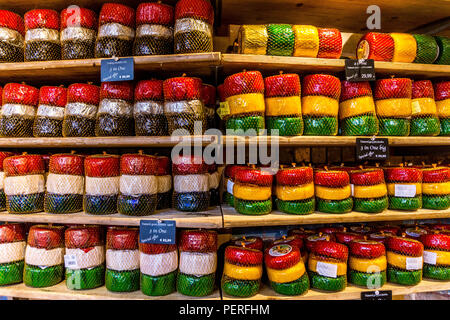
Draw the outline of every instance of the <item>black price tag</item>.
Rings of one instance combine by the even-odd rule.
[[[374,59],[359,59],[361,60],[353,59],[345,59],[345,72],[346,80],[351,82],[372,81],[376,80],[375,74],[374,63]]]
[[[125,81],[129,81],[134,80],[134,62],[133,58],[121,58],[119,59],[107,59],[101,60],[101,82]]]
[[[387,160],[389,157],[389,144],[387,138],[356,138],[356,155],[358,160],[378,160],[376,161]]]
[[[175,221],[169,220],[140,220],[140,242],[150,244],[175,244],[176,230],[176,225]]]
[[[361,300],[392,300],[392,292],[391,290],[387,290],[385,291],[373,291],[361,292]]]

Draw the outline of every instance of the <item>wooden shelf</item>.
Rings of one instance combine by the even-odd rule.
[[[90,215],[82,212],[70,214],[52,214],[46,213],[24,214],[9,214],[5,212],[0,213],[0,221],[15,222],[48,223],[73,224],[89,224],[112,225],[135,226],[139,226],[141,220],[153,220],[157,219],[166,220],[175,220],[178,228],[223,228],[223,222],[220,207],[215,207],[205,212],[198,212],[194,213],[182,212],[171,209],[162,210],[152,215],[140,217],[125,216],[120,214],[106,215]]]
[[[244,215],[237,213],[235,209],[229,206],[223,205],[222,208],[224,224],[224,228],[241,227],[269,226],[292,225],[317,224],[340,223],[372,222],[381,221],[395,221],[404,220],[427,219],[450,218],[450,209],[444,210],[436,210],[420,209],[415,212],[387,210],[378,214],[372,214],[356,212],[352,212],[345,214],[329,214],[317,212],[309,215],[296,215],[286,214],[278,211],[274,211],[270,214],[266,215],[256,216]]]

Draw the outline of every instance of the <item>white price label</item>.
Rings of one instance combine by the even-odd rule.
[[[424,263],[426,263],[432,265],[436,265],[437,261],[437,254],[435,252],[427,251],[425,250],[423,254]]]
[[[350,184],[351,190],[351,196],[354,196],[354,184]]]
[[[65,268],[77,269],[78,267],[77,259],[76,255],[64,255]]]
[[[404,197],[411,198],[416,196],[416,185],[414,184],[410,185],[404,184],[395,184],[395,196],[398,197]]]
[[[419,270],[423,268],[423,258],[421,257],[409,257],[411,258],[406,258],[406,269],[409,270]]]
[[[317,262],[316,270],[318,274],[324,276],[333,278],[337,278],[337,270],[338,266],[336,264],[332,264],[323,262],[318,261],[320,262]]]
[[[234,182],[233,182],[230,180],[228,180],[227,185],[227,192],[232,195],[233,195],[233,190]]]

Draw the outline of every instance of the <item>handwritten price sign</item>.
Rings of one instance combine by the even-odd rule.
[[[387,138],[356,138],[356,154],[358,160],[374,160],[378,161],[387,160],[389,157],[389,146]]]
[[[134,80],[134,62],[133,58],[121,58],[119,59],[105,59],[101,61],[101,82],[126,81],[130,81]]]
[[[176,225],[175,221],[165,220],[140,220],[140,243],[157,244],[175,244],[176,230]]]

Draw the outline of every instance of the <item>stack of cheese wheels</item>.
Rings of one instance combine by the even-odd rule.
[[[269,24],[266,26],[268,35],[267,50],[267,55],[282,56],[292,56],[294,50],[294,46],[295,40],[294,32],[291,25],[287,24]]]
[[[163,92],[163,80],[152,79],[150,80],[145,80],[139,81],[136,85],[134,95],[135,100],[133,112],[135,124],[134,122],[135,134],[138,136],[167,136],[168,134],[167,121],[164,115]]]
[[[224,176],[224,186],[223,203],[225,203],[233,207],[234,207],[234,195],[233,191],[235,180],[235,175],[238,170],[247,168],[246,166],[238,165],[228,165],[225,167]]]
[[[412,97],[412,83],[410,79],[404,78],[392,78],[390,79],[382,79],[376,81],[374,95],[376,110],[379,122],[379,135],[388,136],[408,136],[410,131],[410,119],[412,112],[411,95]]]
[[[62,137],[62,125],[64,117],[64,109],[67,103],[67,89],[61,86],[60,87],[44,86],[40,88],[39,97],[39,102],[33,128],[33,136],[38,137]]]
[[[437,109],[437,113],[439,118],[440,124],[440,136],[450,136],[450,81],[441,81],[434,84],[435,101]]]
[[[314,246],[316,242],[321,241],[334,241],[335,238],[334,235],[320,232],[314,232],[314,233],[307,235],[304,241],[305,241],[305,246],[308,253],[311,253]]]
[[[58,226],[34,225],[29,230],[25,255],[25,261],[23,281],[28,287],[47,287],[55,285],[64,280],[64,255],[65,251],[64,244],[64,227]]]
[[[336,135],[338,132],[338,122],[337,120],[339,108],[339,98],[341,89],[341,85],[339,79],[333,76],[324,74],[315,74],[311,75],[308,75],[303,78],[302,88],[302,110],[304,121],[304,135]]]
[[[245,54],[266,55],[267,51],[268,35],[267,29],[265,25],[241,25],[238,32],[238,40],[237,38],[238,46],[238,52],[241,54]],[[317,42],[318,44],[318,37]]]
[[[24,22],[21,16],[13,12],[5,10],[0,10],[0,56],[0,62],[20,62],[24,61],[24,41],[25,31]]]
[[[65,234],[66,256],[65,254],[66,277],[66,284],[68,289],[77,290],[92,289],[104,285],[105,277],[105,249],[103,235],[103,231],[100,226],[91,225],[89,226],[73,226],[66,229]]]
[[[384,169],[388,192],[389,200],[389,209],[402,210],[416,210],[422,208],[422,173],[420,169],[408,167],[388,167]]]
[[[177,279],[177,291],[187,296],[206,296],[211,294],[214,290],[215,274],[217,267],[217,235],[216,231],[208,230],[183,230],[180,235],[180,243],[179,247],[180,255],[179,271]]]
[[[61,59],[65,60],[82,59],[94,58],[94,50],[97,28],[97,17],[94,11],[84,8],[76,8],[68,7],[62,11],[60,15],[61,19]]]
[[[219,187],[222,175],[223,169],[223,167],[215,165],[216,164],[212,164],[208,165],[208,182],[210,194],[210,206],[216,206],[220,204],[220,192]]]
[[[330,241],[318,241],[315,242],[308,260],[308,268],[311,287],[316,289],[328,291],[341,291],[345,289],[347,282],[347,267],[348,249],[345,245]]]
[[[49,9],[36,9],[27,12],[24,16],[25,27],[26,31],[25,36],[25,40],[24,55],[25,61],[40,61],[61,60],[60,27],[59,15],[57,11]]]
[[[390,34],[384,33],[372,32],[368,32],[360,39],[357,48],[356,55],[358,59],[372,59],[376,61],[392,61],[394,53],[394,41]]]
[[[172,177],[170,169],[171,167],[170,159],[165,156],[156,156],[157,166],[156,178],[157,182],[157,210],[166,209],[172,207]]]
[[[302,57],[306,57],[317,58],[319,51],[319,35],[318,30],[315,26],[309,25],[293,25],[292,29],[294,33],[294,47],[293,56]],[[323,38],[323,32],[322,35]]]
[[[423,181],[422,186],[422,198],[423,208],[430,209],[444,210],[450,208],[450,169],[447,167],[435,167],[431,168],[426,168],[422,170]]]
[[[226,122],[226,130],[230,130],[230,134],[243,134],[242,130],[247,135],[258,135],[265,128],[264,117],[265,112],[264,89],[264,81],[262,75],[259,71],[244,71],[232,75],[226,78],[224,82],[224,93],[225,101],[229,108],[229,115],[225,116]]]
[[[118,81],[114,82],[102,82],[100,89],[100,103],[96,117],[95,136],[130,136],[134,135],[133,107],[132,105],[134,93],[134,89],[132,83],[129,81]]]
[[[202,157],[194,156],[178,156],[173,161],[172,168],[174,189],[173,198],[173,206],[176,210],[193,212],[206,211],[208,208],[210,200],[208,169]]]
[[[264,78],[265,96],[265,112],[268,130],[278,130],[278,135],[283,136],[292,136],[301,135],[303,132],[303,122],[301,114],[300,81],[298,74],[282,74],[281,71],[279,75],[272,76]],[[271,133],[275,135],[274,131]]]
[[[209,52],[213,51],[213,36],[214,10],[209,0],[181,0],[177,2],[175,9],[174,45],[174,49],[175,53],[194,53]]]
[[[437,136],[440,132],[440,125],[437,113],[436,102],[435,104],[433,86],[431,80],[424,80],[420,81],[414,81],[412,85],[412,113],[410,135],[413,136]]]
[[[33,134],[33,124],[36,113],[36,106],[38,105],[39,91],[37,88],[23,84],[13,83],[8,83],[3,87],[2,102],[2,106],[0,112],[0,136],[7,137],[31,137]]]
[[[442,234],[435,230],[435,232],[421,236],[420,239],[424,247],[423,258],[424,262],[423,269],[423,277],[426,278],[438,280],[443,280],[447,281],[450,280],[450,234]]]
[[[178,252],[175,244],[150,244],[139,242],[140,258],[140,286],[141,290],[145,295],[152,296],[162,296],[167,295],[176,291],[176,281],[178,265]]]
[[[416,39],[411,34],[401,33],[389,33],[394,42],[394,49],[393,53],[392,62],[402,62],[411,63],[416,59],[417,45]]]
[[[353,186],[353,191],[352,193],[354,206],[353,207],[353,211],[372,213],[379,213],[385,210],[388,206],[387,189],[384,178],[384,171],[380,168],[371,168],[367,169],[363,169],[350,171],[350,182]]]
[[[206,128],[206,121],[203,103],[201,97],[202,80],[200,78],[186,77],[183,73],[183,76],[168,79],[163,82],[164,100],[164,112],[168,125],[168,133],[171,135],[180,131],[185,135],[199,135],[203,134]]]
[[[340,32],[338,29],[328,28],[318,28],[319,45],[319,49],[317,57],[318,58],[339,59],[341,55],[342,49],[342,37]]]
[[[386,282],[386,272],[387,264],[385,247],[382,243],[375,241],[367,240],[356,240],[349,243],[349,266],[348,281],[353,284],[371,289],[377,289],[383,286]]]
[[[234,203],[234,207],[238,213],[249,215],[262,215],[270,213],[272,210],[272,185],[273,177],[271,173],[261,168],[252,168],[243,168],[235,172],[235,182],[233,187]]]
[[[160,3],[140,3],[136,11],[136,36],[133,47],[133,56],[152,55],[160,55],[173,53],[173,36],[174,10],[172,6]]]
[[[68,87],[67,98],[67,104],[65,110],[63,124],[63,137],[87,137],[95,135],[95,120],[100,98],[100,94],[99,87],[91,84],[74,83]]]
[[[140,260],[140,256],[138,244],[139,228],[111,227],[107,229],[106,242],[106,266],[105,285],[108,290],[114,292],[130,292],[139,290],[140,276],[140,271],[139,266]]]
[[[206,128],[207,126],[207,129],[216,127],[215,122],[215,116],[216,94],[216,89],[217,88],[212,85],[208,84],[202,84],[201,95],[203,103],[205,106],[205,114],[207,123]]]
[[[143,154],[141,150],[138,154],[125,154],[120,157],[120,182],[119,189],[120,193],[118,198],[117,205],[118,212],[125,215],[140,216],[150,215],[155,212],[157,205],[158,180],[156,176],[158,169],[157,167],[158,163],[156,157]]]
[[[438,46],[439,52],[438,56],[434,63],[437,64],[446,65],[450,65],[450,39],[449,37],[439,36],[434,36],[434,40],[435,39]]]
[[[315,208],[314,188],[313,177],[313,169],[310,167],[296,167],[294,163],[292,168],[281,168],[276,175],[276,187],[275,191],[276,195],[276,206],[281,212],[293,214],[309,214],[313,212]]]
[[[424,245],[419,241],[403,237],[394,236],[389,238],[386,243],[387,257],[387,276],[389,282],[405,285],[416,285],[422,280],[423,258]]]
[[[369,82],[352,82],[343,80],[341,83],[341,90],[339,110],[339,116],[341,127],[341,135],[358,135],[356,136],[375,135],[379,133],[378,122],[376,115],[374,100],[373,101],[372,92]]]
[[[44,211],[50,213],[68,213],[79,212],[83,210],[84,178],[84,156],[73,154],[54,154],[50,156],[49,173],[47,177],[46,188],[46,192],[44,202]]]
[[[22,282],[23,278],[24,260],[25,256],[26,238],[25,225],[20,223],[14,223],[10,224],[6,224],[0,225],[0,286],[13,284]]]
[[[336,214],[351,212],[353,205],[353,201],[351,195],[351,190],[349,174],[345,171],[331,170],[324,169],[326,170],[317,170],[314,174],[315,193],[318,211],[328,213],[338,213]]]
[[[347,245],[351,242],[356,240],[360,240],[364,239],[364,236],[361,234],[349,231],[347,231],[347,228],[343,228],[345,229],[342,231],[335,232],[334,235],[336,242]]]
[[[112,214],[117,212],[117,202],[120,185],[120,163],[119,156],[103,154],[104,155],[94,155],[86,157],[85,162],[85,178],[86,182],[85,187],[84,203],[83,204],[85,212],[89,214],[95,214],[99,215],[104,214]]]
[[[223,291],[230,296],[239,297],[248,297],[253,296],[259,292],[263,268],[263,254],[261,249],[247,247],[245,243],[244,243],[239,246],[228,246],[225,250],[225,259],[221,286]]]
[[[300,251],[301,257],[303,262],[306,264],[308,260],[308,252],[305,246],[305,244],[302,237],[301,236],[296,234],[294,234],[287,236],[283,236],[283,237],[272,242],[271,245],[272,246],[280,244],[286,244],[298,247]]]
[[[29,155],[25,153],[21,155],[5,158],[3,163],[5,175],[4,186],[4,190],[6,197],[6,208],[9,213],[31,213],[43,211],[44,203],[44,191],[45,187],[44,176],[44,164],[41,155]]]
[[[133,43],[135,35],[135,14],[134,9],[124,5],[116,3],[104,3],[101,9],[99,17],[99,26],[97,38],[95,46],[95,57],[99,58],[112,57],[119,57],[130,56],[132,52]]]
[[[6,196],[4,190],[4,186],[5,174],[4,169],[3,162],[5,158],[10,157],[14,155],[14,153],[6,151],[1,151],[0,154],[0,210],[6,210]]]
[[[416,41],[416,56],[414,62],[415,63],[430,64],[435,62],[439,55],[439,48],[435,39],[433,36],[422,34],[412,34]]]

